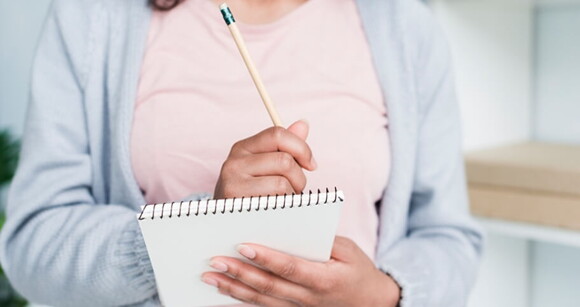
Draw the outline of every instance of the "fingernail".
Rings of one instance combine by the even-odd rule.
[[[202,280],[205,283],[212,286],[217,287],[218,285],[218,284],[217,280],[216,280],[212,278],[207,277],[203,277]]]
[[[318,165],[315,158],[314,157],[313,155],[311,158],[311,163],[313,167],[313,171],[314,170],[318,168]]]
[[[249,259],[254,259],[256,256],[256,252],[251,248],[245,245],[238,245],[237,247],[237,251],[243,256]]]
[[[228,267],[225,263],[217,261],[211,260],[210,262],[210,266],[218,271],[223,272],[227,272],[228,268]]]

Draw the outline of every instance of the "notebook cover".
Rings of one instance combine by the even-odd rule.
[[[310,260],[323,262],[329,260],[331,251],[339,220],[343,196],[341,191],[327,193],[317,193],[292,196],[266,197],[247,199],[230,200],[209,201],[146,206],[139,222],[152,264],[161,301],[167,307],[185,307],[218,305],[239,303],[240,302],[218,293],[216,288],[204,284],[201,280],[202,273],[212,270],[208,265],[211,257],[220,255],[241,258],[234,248],[240,243],[255,243]]]

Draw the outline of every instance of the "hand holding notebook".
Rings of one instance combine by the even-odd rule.
[[[216,289],[202,282],[202,274],[210,270],[210,259],[216,256],[242,258],[235,249],[241,244],[253,243],[269,247],[282,253],[320,262],[329,260],[340,213],[343,196],[342,191],[327,191],[318,193],[306,193],[275,196],[249,197],[191,202],[178,202],[145,206],[139,216],[139,222],[152,264],[161,301],[167,306],[202,306],[235,303],[234,299],[218,293]]]
[[[221,293],[235,297],[245,302],[260,306],[397,306],[397,300],[392,298],[398,287],[387,275],[377,270],[372,260],[352,241],[343,237],[336,237],[332,249],[331,260],[323,263],[310,261],[255,244],[245,244],[238,247],[239,253],[249,260],[252,264],[233,258],[221,256],[212,258],[211,264],[217,271],[225,274],[211,272],[204,274],[204,281],[213,280]]]

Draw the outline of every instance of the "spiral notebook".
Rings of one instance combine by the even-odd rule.
[[[240,243],[255,243],[310,260],[323,262],[329,260],[344,197],[343,192],[336,189],[332,191],[327,190],[322,192],[274,196],[264,196],[158,204],[143,206],[138,218],[152,264],[160,298],[163,305],[169,307],[178,307],[207,306],[239,303],[238,301],[218,293],[215,288],[205,284],[201,280],[202,273],[212,270],[208,265],[211,257],[220,255],[241,258],[234,248]]]

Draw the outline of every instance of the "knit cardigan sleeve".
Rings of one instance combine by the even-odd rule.
[[[58,306],[105,306],[138,304],[143,305],[155,304],[156,287],[152,270],[137,222],[135,212],[127,205],[96,202],[91,192],[92,176],[91,150],[89,145],[85,109],[83,105],[83,87],[87,57],[87,45],[92,5],[87,0],[71,1],[56,0],[50,9],[33,64],[31,96],[22,147],[21,160],[9,194],[6,223],[0,237],[0,259],[7,275],[16,289],[32,302]]]
[[[461,143],[460,120],[449,48],[443,33],[426,7],[417,1],[400,0],[403,27],[411,37],[406,37],[409,55],[415,72],[414,78],[418,104],[418,133],[414,179],[408,215],[406,236],[389,249],[377,255],[377,266],[393,277],[402,288],[401,307],[438,306],[465,306],[478,269],[483,243],[482,232],[470,216]]]

